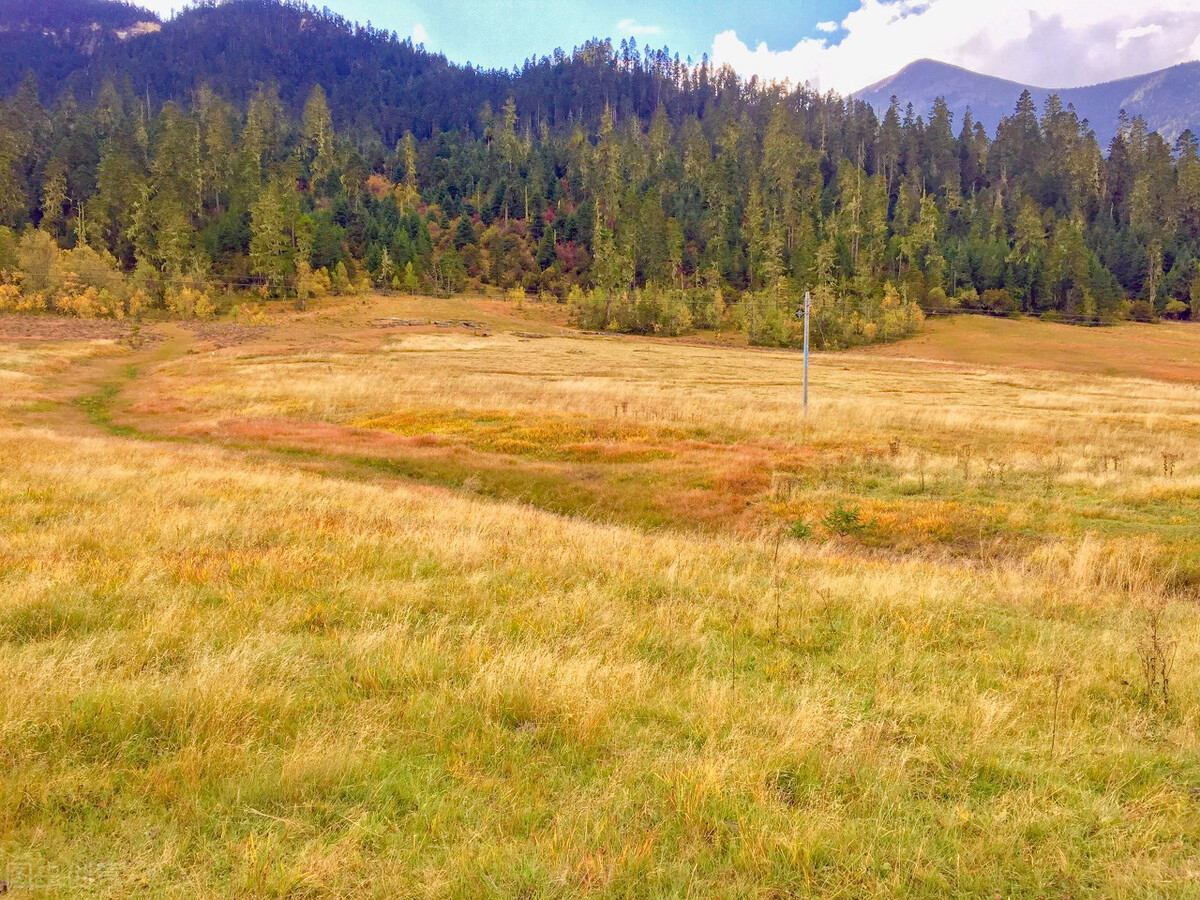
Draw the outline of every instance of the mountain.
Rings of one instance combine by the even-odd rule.
[[[0,88],[6,93],[31,70],[41,85],[62,84],[75,73],[84,69],[94,57],[106,47],[158,31],[162,25],[155,14],[132,4],[106,0],[0,0]]]
[[[76,38],[131,29],[140,23],[161,24],[159,18],[153,13],[136,5],[117,0],[18,0],[1,0],[0,5],[0,34],[15,33],[37,33],[50,36],[60,41],[72,42]]]
[[[289,112],[298,113],[314,85],[324,87],[338,127],[361,135],[374,133],[389,147],[409,129],[418,137],[477,127],[485,105],[498,112],[510,95],[550,127],[576,121],[597,122],[608,104],[618,116],[636,114],[648,120],[661,102],[672,114],[701,113],[714,94],[707,81],[689,86],[678,58],[644,47],[636,65],[618,56],[610,41],[590,41],[570,54],[559,51],[510,70],[487,70],[455,64],[392,32],[348,21],[337,14],[294,0],[205,0],[162,23],[135,7],[106,0],[0,0],[0,71],[0,97],[9,95],[32,70],[43,102],[51,103],[68,88],[80,102],[94,100],[106,79],[157,107],[167,101],[188,102],[203,84],[242,108],[259,85],[274,84]]]
[[[600,64],[617,59],[610,41],[592,41],[575,53],[528,61],[520,69],[492,71],[457,65],[385,30],[361,25],[295,0],[203,0],[165,22],[135,4],[113,0],[0,0],[0,96],[8,95],[31,70],[47,103],[69,88],[81,100],[93,99],[107,78],[155,104],[187,100],[203,84],[240,105],[262,84],[275,83],[285,104],[295,113],[315,83],[326,88],[339,127],[378,134],[389,146],[406,130],[422,135],[474,126],[485,103],[498,110],[510,94],[539,110],[546,124],[596,120],[607,103],[620,115],[634,113],[647,119],[661,102],[674,117],[685,111],[701,115],[711,96],[707,86],[681,85],[679,60],[656,50],[652,66]],[[960,120],[966,109],[993,134],[1002,116],[1011,115],[1021,92],[1029,89],[1040,107],[1052,92],[1088,120],[1105,148],[1118,128],[1121,109],[1144,118],[1170,142],[1187,128],[1200,133],[1200,62],[1089,87],[1054,90],[986,76],[940,62],[921,60],[854,95],[883,116],[893,95],[926,116],[936,98],[943,95]]]
[[[1086,87],[1053,89],[1019,83],[976,73],[956,66],[930,60],[911,63],[895,75],[855,93],[855,98],[868,102],[881,117],[895,95],[903,109],[910,102],[918,114],[927,115],[937,97],[942,96],[959,120],[966,109],[993,134],[1001,118],[1012,114],[1020,94],[1028,89],[1040,109],[1050,95],[1057,94],[1064,105],[1072,104],[1081,119],[1088,119],[1102,147],[1107,147],[1118,128],[1122,109],[1129,117],[1142,116],[1150,128],[1172,143],[1187,128],[1200,134],[1200,62],[1189,62],[1156,72]]]
[[[1093,323],[1128,315],[1200,316],[1200,147],[1131,129],[1102,153],[1091,130],[1058,111],[1040,118],[1028,99],[994,141],[979,132],[957,141],[941,117],[928,128],[915,117],[881,123],[864,101],[740,79],[730,68],[683,64],[666,51],[596,40],[504,71],[460,66],[390,33],[293,0],[206,0],[161,23],[134,7],[83,0],[0,0],[0,39],[23,47],[0,91],[0,269],[33,275],[20,283],[38,297],[54,240],[82,267],[92,266],[85,244],[165,302],[190,277],[304,293],[361,282],[450,291],[470,285],[557,293],[598,288],[593,326],[671,333],[689,320],[717,325],[727,296],[755,342],[790,341],[782,296],[795,298],[803,286],[822,288],[820,340],[842,347],[892,333],[901,299],[939,309],[1019,310]],[[1124,105],[1171,134],[1192,121],[1194,66],[1065,94],[1106,130]],[[924,62],[878,89],[887,95],[921,89],[977,109],[992,122],[1008,111],[1023,87]],[[616,297],[641,297],[616,314],[608,302]],[[672,293],[631,295],[632,286]]]
[[[275,0],[232,0],[197,3],[165,22],[139,7],[110,0],[60,0],[38,3],[33,0],[0,0],[0,97],[9,93],[32,71],[44,103],[51,102],[68,89],[80,100],[92,99],[107,79],[158,106],[169,100],[187,102],[202,84],[240,105],[262,84],[276,84],[284,103],[296,112],[315,83],[324,85],[344,126],[403,120],[406,126],[416,119],[446,129],[474,119],[482,102],[504,97],[499,86],[469,68],[450,65],[443,56],[427,53],[387,32],[351,23],[336,14],[300,3]],[[466,102],[468,110],[447,101],[447,94]]]

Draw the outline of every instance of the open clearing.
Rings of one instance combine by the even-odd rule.
[[[559,309],[491,302],[378,298],[277,316],[273,326],[159,324],[94,332],[52,320],[0,320],[0,869],[13,897],[636,897],[1200,897],[1200,331],[1187,325],[1096,330],[975,319],[936,323],[920,339],[870,351],[815,357],[811,416],[801,416],[799,355],[721,345],[579,334],[564,329]]]

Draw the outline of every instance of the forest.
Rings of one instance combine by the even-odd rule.
[[[254,10],[273,23],[270,46],[317,29],[328,47],[357,48],[369,59],[408,60],[414,95],[399,81],[353,97],[336,57],[307,84],[288,67],[250,65],[235,78],[179,67],[152,84],[131,66],[99,65],[48,87],[31,72],[0,104],[0,309],[125,317],[158,307],[183,315],[208,315],[240,296],[287,297],[302,305],[323,294],[377,289],[418,292],[501,291],[569,304],[574,323],[588,329],[671,335],[697,330],[742,330],[755,345],[793,344],[804,291],[812,291],[817,345],[843,347],[898,338],[914,332],[928,313],[1027,314],[1081,324],[1200,317],[1200,154],[1191,132],[1170,146],[1135,117],[1102,149],[1087,124],[1053,98],[1041,110],[1024,94],[993,137],[967,117],[959,123],[940,100],[930,111],[892,106],[879,117],[864,103],[799,87],[740,80],[734,72],[627,42],[595,41],[504,73],[453,66],[404,40],[301,5],[245,1],[189,11],[176,19],[192,33],[219,26],[231,6]],[[178,40],[168,29],[138,41]]]

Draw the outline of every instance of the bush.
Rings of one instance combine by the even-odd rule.
[[[232,311],[234,320],[241,324],[252,326],[268,326],[274,324],[273,320],[261,305],[252,303],[235,305]]]
[[[668,336],[676,336],[690,330],[692,325],[691,314],[681,291],[648,286],[636,290],[631,294],[624,294],[611,304],[609,327],[619,332],[633,334],[662,334]]]
[[[831,535],[858,537],[873,531],[877,524],[874,520],[868,521],[862,520],[859,507],[846,507],[840,502],[822,518],[821,525]]]
[[[793,324],[793,317],[784,309],[779,292],[769,290],[750,293],[743,298],[744,316],[744,329],[750,343],[757,346],[778,347],[791,346],[797,339],[795,332],[801,330]]]
[[[798,540],[807,540],[811,538],[813,534],[813,529],[808,523],[802,520],[797,520],[788,527],[788,533],[794,538]]]
[[[100,299],[99,293],[94,287],[87,287],[82,289],[72,289],[65,291],[56,297],[55,307],[58,311],[72,314],[79,318],[89,319],[108,315],[112,312],[104,306]]]
[[[177,315],[184,318],[207,318],[215,311],[215,307],[204,292],[190,288],[184,288],[177,292],[169,292],[167,296],[167,305],[170,310]]]
[[[150,299],[146,293],[140,289],[133,291],[127,302],[126,307],[127,314],[132,317],[136,317],[140,315],[142,311],[150,305]]]
[[[1005,289],[989,289],[980,296],[979,301],[983,310],[993,315],[1002,316],[1011,316],[1019,312],[1021,304]]]
[[[875,340],[884,341],[897,340],[919,332],[925,324],[925,315],[918,304],[910,300],[905,300],[890,283],[885,285],[883,297],[876,306],[868,304],[866,314],[869,321],[877,323],[878,327],[872,336]],[[951,307],[955,306],[954,301],[948,301]]]
[[[15,243],[16,271],[5,270],[0,280],[5,289],[0,300],[0,310],[25,312],[50,310],[83,318],[108,317],[122,318],[140,313],[146,304],[145,294],[131,291],[131,281],[124,276],[116,259],[106,252],[82,244],[70,250],[61,250],[47,232],[30,229]],[[1,243],[10,233],[0,235]]]
[[[70,279],[85,287],[94,288],[98,291],[107,291],[113,295],[123,294],[125,287],[125,280],[116,259],[106,252],[100,254],[85,244],[71,250],[60,252],[55,268],[56,280],[63,281]]]
[[[925,314],[916,302],[901,295],[894,285],[886,283],[880,293],[838,298],[829,289],[819,288],[812,292],[812,318],[810,324],[810,339],[812,346],[818,349],[831,350],[900,339],[920,331],[925,321]],[[802,346],[803,328],[795,313],[802,303],[800,290],[792,289],[783,295],[788,298],[782,308],[772,295],[747,295],[742,310],[746,332],[752,343],[771,346]]]
[[[7,312],[20,313],[44,311],[47,305],[44,294],[24,294],[16,284],[0,284],[0,312]]]
[[[331,280],[332,292],[338,295],[342,295],[350,292],[352,288],[352,283],[346,265],[344,261],[339,261],[330,275]]]
[[[584,330],[602,330],[608,326],[608,314],[610,303],[595,290],[585,292],[578,286],[573,286],[568,295],[569,311],[570,320],[575,326]]]
[[[406,293],[416,293],[421,289],[420,280],[416,273],[412,262],[408,261],[405,265],[401,286]]]
[[[0,273],[6,272],[11,274],[17,267],[17,247],[18,241],[15,233],[9,228],[0,225]]]
[[[1178,299],[1171,299],[1166,304],[1163,311],[1163,316],[1168,319],[1179,320],[1186,318],[1189,312],[1189,306]]]
[[[720,328],[725,318],[726,308],[722,291],[715,287],[693,288],[685,293],[686,301],[694,328],[710,330]]]
[[[923,305],[924,309],[930,312],[941,313],[948,311],[954,308],[955,304],[948,297],[946,293],[939,285],[929,290]]]
[[[1131,320],[1138,322],[1148,323],[1157,321],[1157,314],[1151,302],[1144,300],[1137,300],[1130,304],[1128,315]]]
[[[21,288],[30,293],[39,293],[50,290],[54,287],[55,272],[59,251],[52,237],[44,231],[30,228],[21,238],[17,247],[17,266],[24,276]]]

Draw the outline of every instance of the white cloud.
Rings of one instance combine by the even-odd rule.
[[[837,21],[823,21],[817,23],[815,27],[817,31],[830,34],[837,32],[839,28]]]
[[[1163,31],[1162,25],[1156,24],[1150,24],[1126,29],[1120,32],[1116,38],[1116,49],[1121,50],[1128,46],[1133,41],[1150,36],[1161,35]]]
[[[424,44],[428,42],[428,34],[425,28],[422,24],[418,23],[413,27],[411,36],[414,44]]]
[[[859,0],[860,5],[837,24],[846,34],[839,40],[807,37],[790,49],[773,49],[763,42],[751,48],[731,30],[715,36],[712,57],[719,64],[729,64],[742,75],[800,84],[807,81],[822,90],[854,91],[890,75],[917,58],[932,58],[1001,77],[1046,87],[1071,87],[1133,75],[1187,61],[1200,55],[1200,0],[881,0]]]
[[[654,36],[662,34],[663,30],[660,26],[654,25],[639,25],[632,19],[627,18],[619,21],[616,26],[617,34],[624,36],[641,37]]]

